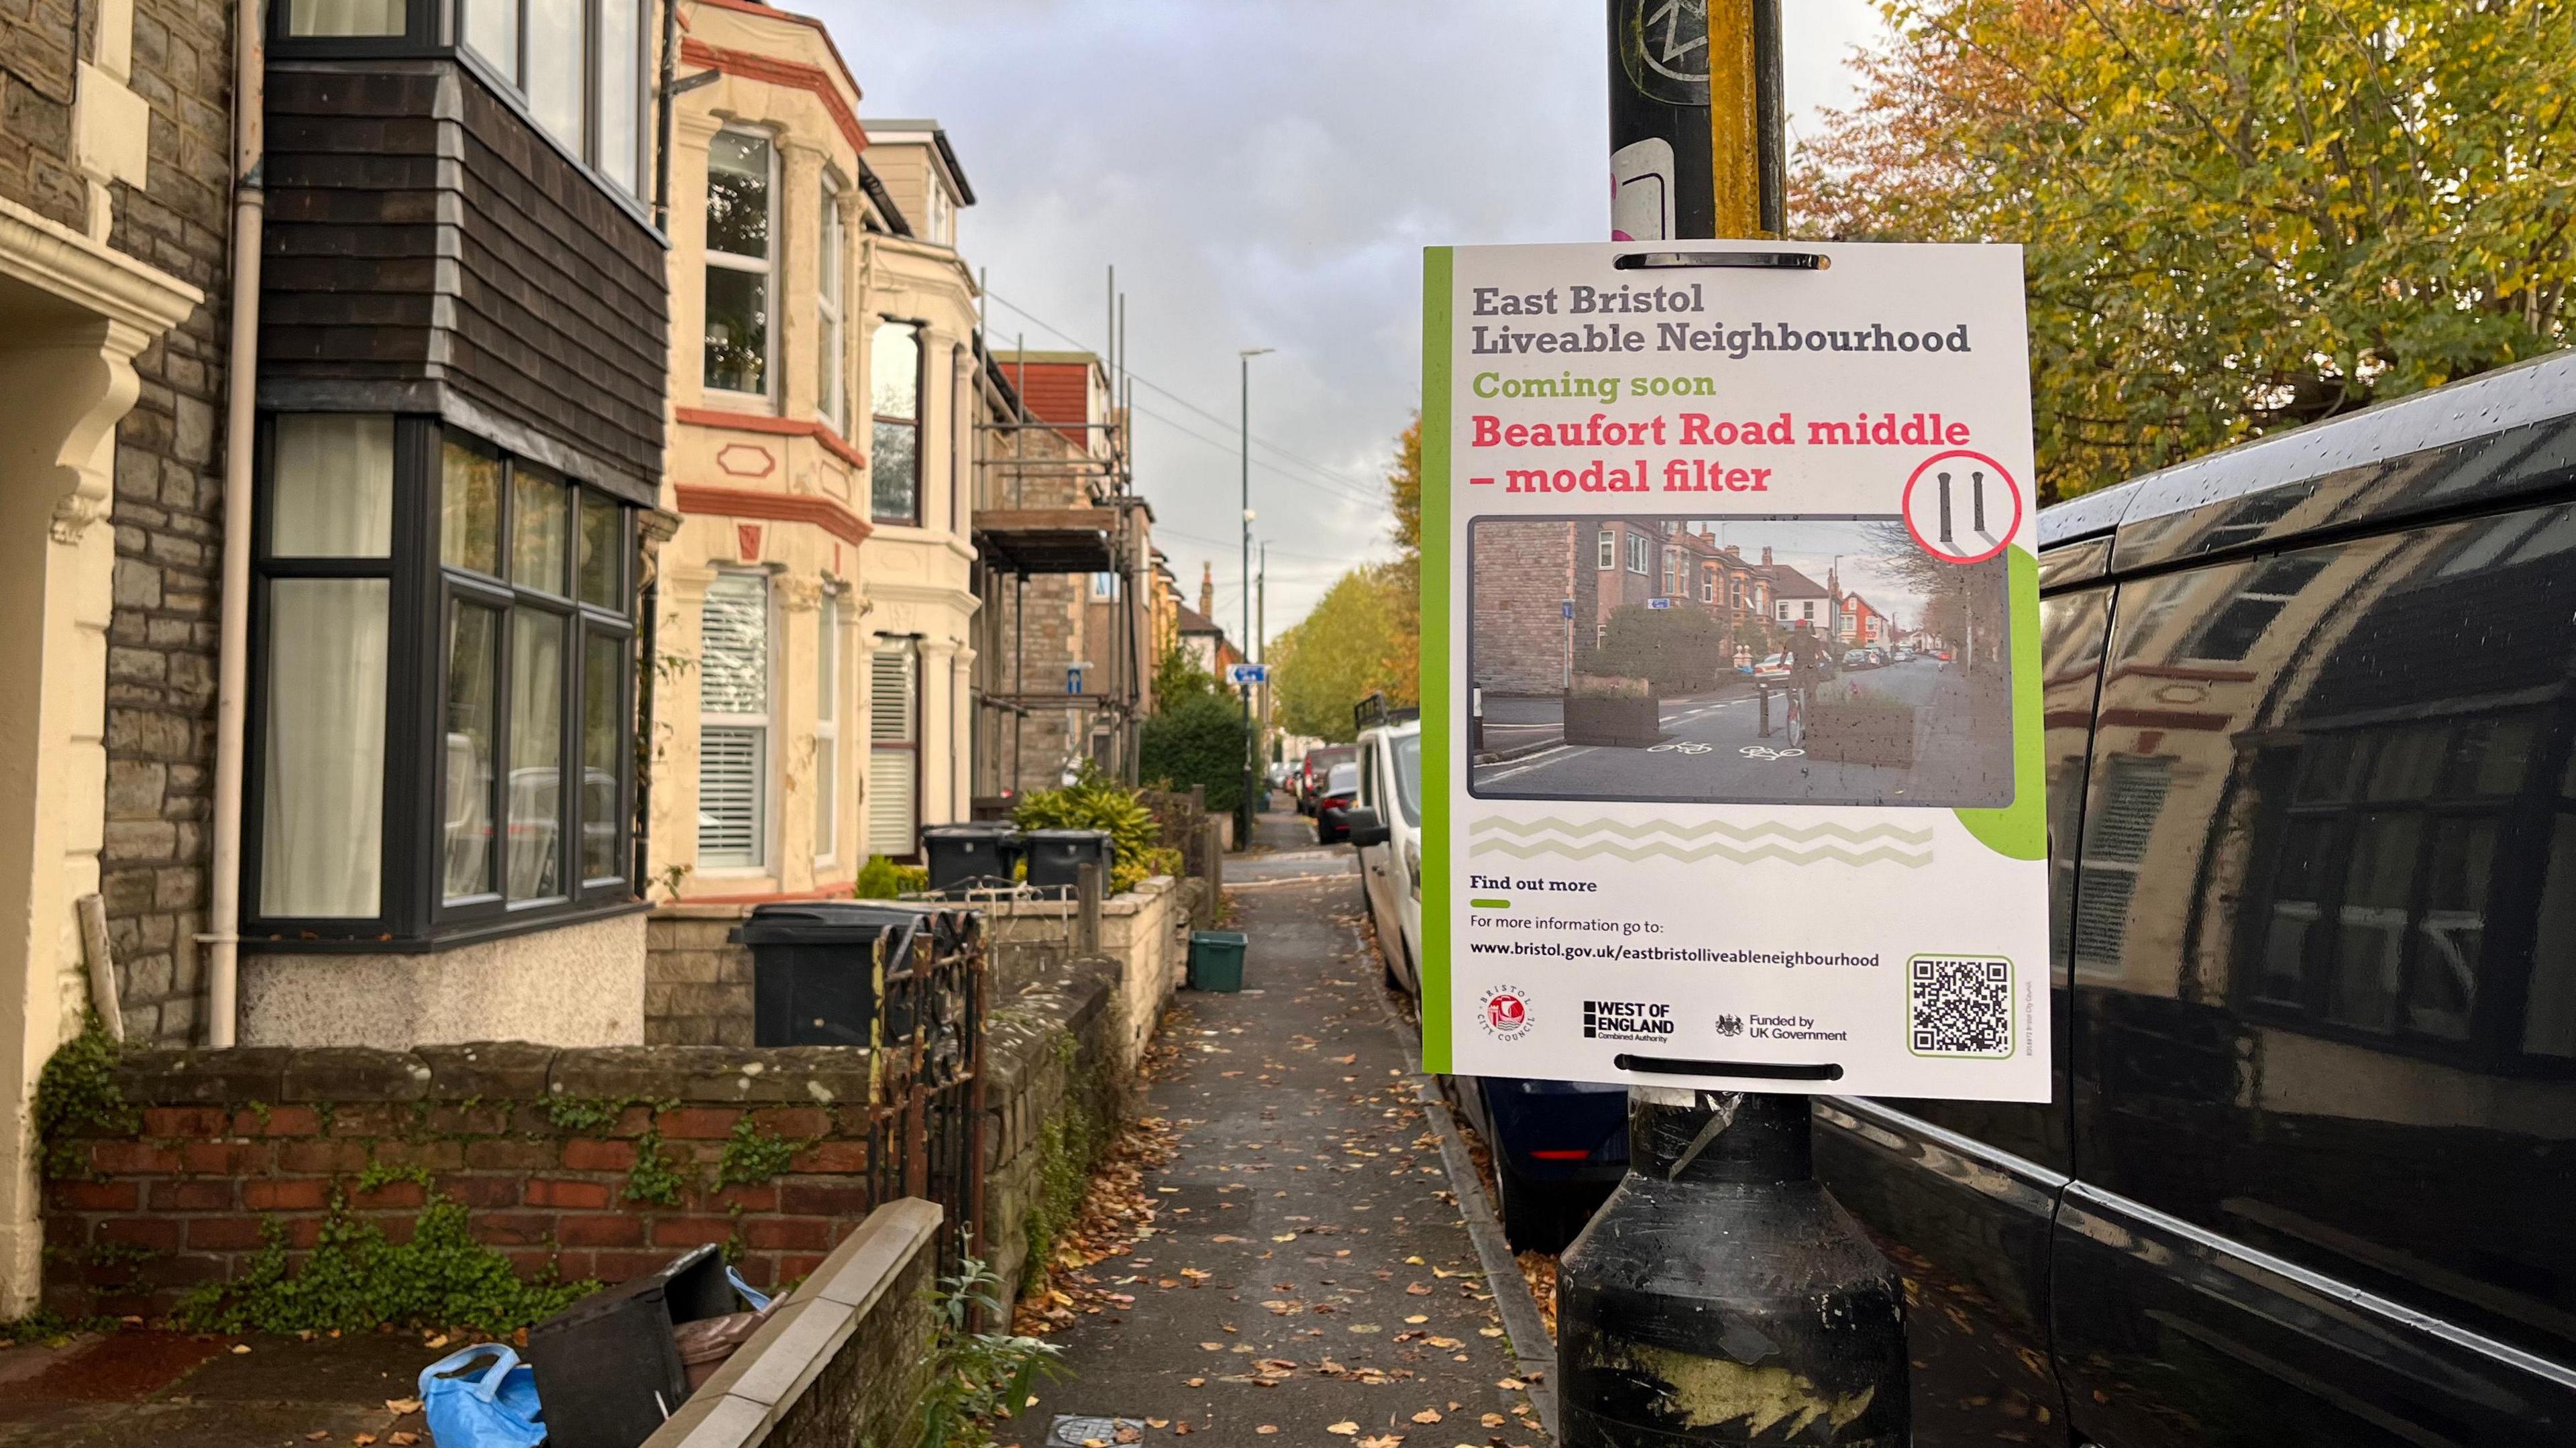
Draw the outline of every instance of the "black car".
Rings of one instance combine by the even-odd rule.
[[[2056,1099],[2043,1105],[1828,1098],[1817,1103],[1819,1172],[1895,1259],[1909,1284],[1916,1444],[2127,1448],[2415,1448],[2576,1444],[2576,353],[2564,353],[2210,456],[2043,512],[2039,566],[2053,900]]]

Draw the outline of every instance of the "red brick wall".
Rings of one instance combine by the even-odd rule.
[[[1473,613],[1470,659],[1475,686],[1502,695],[1560,695],[1564,686],[1566,625],[1561,612],[1564,600],[1575,597],[1576,523],[1480,521],[1472,531]]]
[[[874,1172],[886,1113],[868,1104],[868,1053],[836,1049],[743,1050],[673,1047],[573,1050],[506,1043],[390,1052],[359,1050],[138,1051],[118,1067],[118,1085],[141,1119],[140,1133],[72,1139],[81,1169],[47,1181],[45,1303],[65,1313],[161,1316],[196,1284],[236,1277],[262,1245],[265,1223],[278,1222],[298,1251],[313,1244],[339,1191],[351,1215],[405,1241],[428,1194],[414,1180],[355,1190],[368,1168],[425,1170],[431,1190],[464,1204],[473,1236],[505,1253],[521,1275],[617,1281],[649,1271],[699,1242],[736,1242],[744,1276],[764,1286],[807,1275],[874,1205],[902,1194],[887,1172]],[[748,1115],[762,1134],[807,1143],[774,1180],[719,1189],[716,1167],[736,1122]],[[632,1199],[627,1191],[640,1146],[658,1132],[660,1153],[697,1181],[669,1205]],[[577,1130],[558,1125],[543,1106],[622,1101],[612,1121]]]

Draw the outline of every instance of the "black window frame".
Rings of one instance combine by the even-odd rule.
[[[266,47],[271,60],[410,58],[451,60],[473,73],[536,134],[543,137],[635,218],[651,225],[648,207],[654,184],[653,59],[657,33],[655,7],[636,0],[636,187],[631,191],[610,176],[596,155],[601,133],[599,46],[602,7],[614,0],[579,0],[583,10],[581,135],[561,137],[536,119],[519,77],[503,74],[498,65],[465,44],[463,10],[474,0],[405,0],[405,33],[395,36],[300,36],[289,34],[294,0],[279,0],[268,7]],[[531,0],[519,0],[517,63],[523,68],[528,46]]]
[[[393,543],[385,559],[281,558],[273,552],[276,413],[263,411],[258,422],[241,869],[242,939],[259,952],[417,953],[590,920],[642,908],[631,875],[636,787],[636,614],[640,543],[637,505],[543,465],[531,465],[565,488],[567,593],[555,598],[506,581],[515,522],[511,494],[520,458],[431,416],[393,413]],[[382,576],[389,580],[384,775],[377,914],[367,917],[275,917],[262,912],[272,585],[282,578]],[[506,901],[513,614],[526,606],[567,619],[561,664],[556,849],[561,894],[515,904]],[[495,660],[493,778],[487,812],[495,834],[490,892],[450,902],[444,898],[448,620],[459,599],[502,606]],[[613,877],[580,874],[588,779],[583,737],[586,645],[594,635],[615,639],[624,666],[617,671]],[[441,560],[443,448],[451,440],[501,464],[497,578],[448,565]],[[580,599],[580,517],[585,496],[618,510],[615,588],[623,614]]]

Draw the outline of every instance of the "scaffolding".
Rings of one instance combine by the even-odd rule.
[[[1019,791],[1053,785],[1085,758],[1125,782],[1138,783],[1141,722],[1151,708],[1151,509],[1134,490],[1127,382],[1117,362],[1089,353],[994,352],[977,339],[984,398],[975,425],[976,496],[973,523],[981,628],[975,683],[975,811],[979,818],[1007,813]],[[1104,395],[1104,419],[1052,419],[1033,412],[1025,396],[1031,366],[1082,366],[1088,414],[1095,381]],[[1032,582],[1065,623],[1063,633],[1031,640]],[[1029,723],[1047,720],[1040,758],[1029,756]],[[1089,584],[1049,588],[1048,580],[1090,580]],[[1119,306],[1112,300],[1112,337],[1119,338]]]

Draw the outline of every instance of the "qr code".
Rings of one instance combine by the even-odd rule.
[[[1910,960],[1908,988],[1910,1043],[1915,1054],[2006,1058],[2013,1053],[2012,1030],[2011,963],[1994,957],[1918,956]]]

